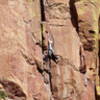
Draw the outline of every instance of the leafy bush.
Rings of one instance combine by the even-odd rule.
[[[0,99],[4,99],[5,100],[5,99],[7,96],[7,95],[4,91],[0,90]]]

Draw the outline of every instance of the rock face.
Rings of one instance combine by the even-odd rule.
[[[100,78],[99,80],[100,74],[99,64],[100,56],[100,40],[99,36],[100,28],[99,30],[100,24],[100,0],[0,0],[0,59],[0,99],[5,100],[99,100],[100,98]]]

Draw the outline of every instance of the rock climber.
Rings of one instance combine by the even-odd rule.
[[[51,59],[56,62],[57,58],[58,59],[54,52],[54,40],[52,36],[51,40],[49,37],[48,40],[48,55],[49,59]]]

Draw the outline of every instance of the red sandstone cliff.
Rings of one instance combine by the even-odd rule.
[[[99,65],[100,55],[100,39],[99,35],[100,29],[100,0],[0,0],[0,100],[100,100],[100,79],[99,81],[100,73]],[[53,52],[51,56],[48,52],[51,47]]]

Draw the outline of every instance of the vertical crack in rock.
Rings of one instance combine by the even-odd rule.
[[[70,0],[69,5],[70,5],[70,9],[71,19],[72,23],[75,28],[77,32],[77,34],[79,34],[79,30],[78,21],[78,16],[77,11],[75,6],[75,2],[79,0]],[[85,73],[86,71],[86,67],[84,53],[84,49],[82,45],[80,47],[80,71],[81,73]]]
[[[41,42],[42,47],[41,45],[42,49],[42,53],[43,55],[46,48],[44,42],[45,42],[44,31],[45,31],[44,26],[45,21],[46,23],[45,13],[44,4],[44,0],[40,0],[40,4],[41,16],[41,23],[40,21],[41,27],[41,34],[42,38],[41,36],[42,41],[41,39],[42,44]]]
[[[44,8],[44,0],[40,0],[41,13],[41,21],[46,21]]]
[[[69,5],[70,5],[70,9],[71,19],[73,25],[76,29],[77,32],[79,32],[78,23],[78,17],[75,5],[75,1],[77,0],[70,0]]]
[[[43,61],[43,70],[38,69],[39,72],[43,75],[44,81],[44,82],[48,88],[48,89],[51,93],[50,94],[52,94],[52,90],[51,79],[51,74],[50,69],[51,65],[50,60],[48,56],[48,42],[45,36],[45,31],[46,31],[45,27],[45,23],[48,23],[46,21],[45,14],[44,1],[45,0],[40,0],[41,8],[41,24],[40,22],[41,26],[41,30],[42,42],[42,47]],[[53,95],[51,95],[50,100],[51,100],[52,96]],[[47,42],[47,44],[44,43]]]

